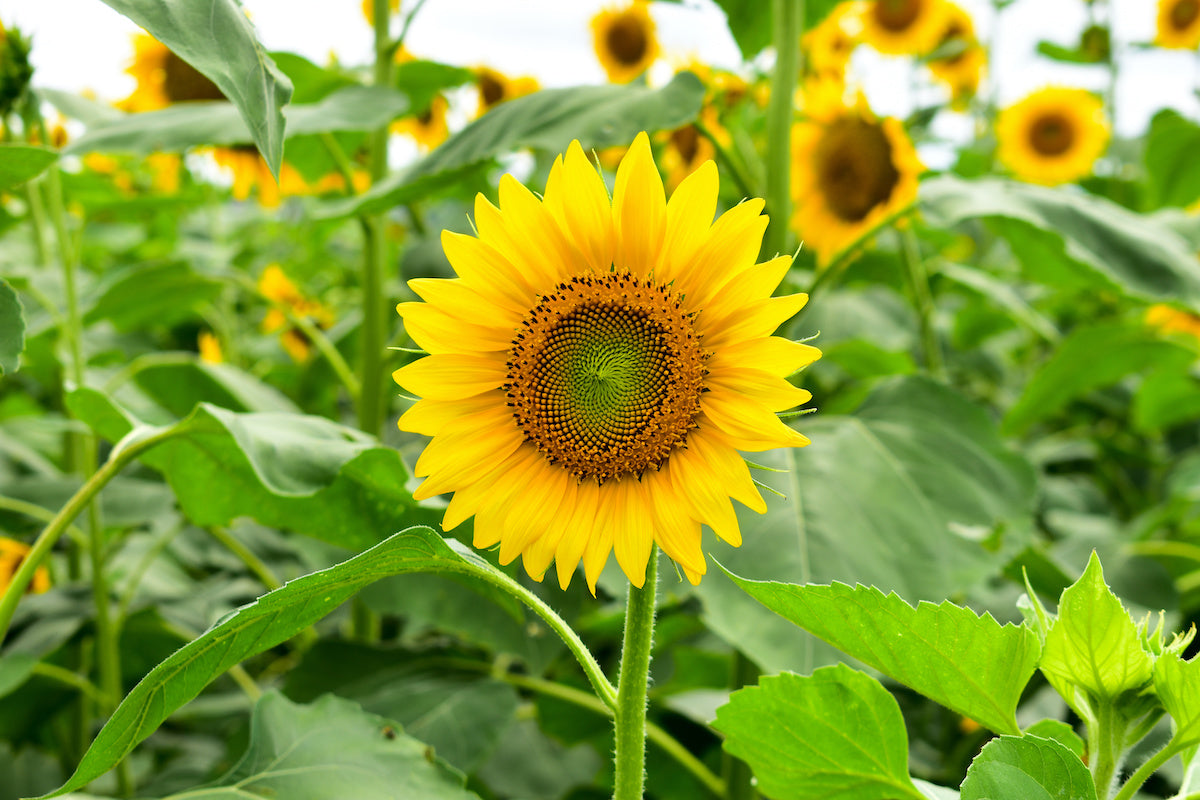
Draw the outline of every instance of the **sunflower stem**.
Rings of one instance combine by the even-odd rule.
[[[773,31],[776,59],[767,114],[766,209],[769,219],[760,256],[768,258],[791,250],[786,246],[791,213],[791,133],[793,113],[793,99],[800,66],[799,40],[801,35],[804,12],[804,0],[772,0]]]
[[[628,597],[615,714],[615,779],[613,800],[642,800],[645,772],[645,751],[647,690],[654,628],[657,579],[657,552],[653,550],[648,561],[644,585],[640,588],[630,585]]]
[[[927,275],[916,237],[911,230],[906,229],[902,232],[903,246],[903,259],[918,318],[925,366],[928,373],[938,379],[943,379],[945,375],[943,360],[934,323],[934,306]]]

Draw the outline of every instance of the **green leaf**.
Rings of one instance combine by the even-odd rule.
[[[1186,662],[1175,652],[1163,652],[1154,663],[1154,689],[1163,706],[1171,716],[1175,726],[1172,741],[1182,747],[1200,742],[1200,660],[1195,658]]]
[[[223,285],[213,278],[196,273],[184,262],[169,262],[157,264],[137,264],[108,270],[93,291],[97,298],[94,305],[84,317],[88,326],[102,319],[110,320],[118,330],[124,332],[145,329],[156,325],[169,326],[181,321],[191,319],[219,295]]]
[[[718,709],[714,727],[725,735],[724,750],[748,763],[755,772],[758,789],[769,797],[790,800],[838,798],[842,800],[876,800],[881,797],[925,800],[908,775],[907,736],[900,709],[893,697],[874,679],[843,665],[821,668],[808,677],[789,673],[761,678],[759,685],[734,692],[727,704]]]
[[[229,364],[211,364],[190,360],[185,362],[156,364],[139,369],[135,378],[137,385],[153,400],[164,408],[176,419],[187,416],[198,403],[203,402],[240,412],[271,412],[299,414],[300,410],[282,393],[247,373]]]
[[[197,525],[226,525],[239,516],[249,516],[268,526],[287,529],[358,551],[376,543],[389,532],[413,523],[432,521],[435,512],[418,509],[405,485],[408,474],[397,451],[380,445],[372,438],[323,418],[283,413],[236,413],[201,402],[186,420],[187,432],[144,454],[141,461],[164,474],[185,514]],[[82,388],[71,394],[68,402],[74,413],[110,441],[116,441],[131,430],[135,422],[97,391]]]
[[[304,57],[294,53],[279,51],[274,51],[269,54],[278,67],[292,82],[294,89],[291,103],[295,105],[314,103],[341,88],[356,84],[355,79],[350,75],[340,71],[321,67]]]
[[[1096,800],[1096,792],[1089,770],[1078,757],[1058,741],[1031,736],[1020,737],[1002,736],[989,742],[971,764],[961,788],[961,800]]]
[[[1049,360],[1038,369],[1004,419],[1004,431],[1016,435],[1024,433],[1036,423],[1052,416],[1073,400],[1095,389],[1112,384],[1129,375],[1150,369],[1168,372],[1184,372],[1196,355],[1181,344],[1161,337],[1146,327],[1110,323],[1076,329],[1063,339]]]
[[[950,227],[968,219],[984,218],[1007,240],[1031,281],[1077,290],[1107,288],[1141,299],[1163,299],[1200,306],[1200,263],[1185,240],[1162,220],[1134,213],[1100,197],[991,178],[968,181],[945,175],[921,183],[920,201],[922,213],[932,227]]]
[[[1134,397],[1132,416],[1135,429],[1141,432],[1156,432],[1200,418],[1200,378],[1185,371],[1166,369],[1153,372],[1144,378]]]
[[[258,42],[252,25],[236,0],[196,0],[186,3],[148,2],[144,0],[103,0],[106,4],[135,22],[185,61],[211,80],[236,107],[258,149],[273,173],[277,176],[282,159],[285,124],[282,109],[292,95],[292,84],[278,69]]]
[[[1086,744],[1070,725],[1060,720],[1054,719],[1042,719],[1027,727],[1022,733],[1027,736],[1035,736],[1045,739],[1052,739],[1062,744],[1071,752],[1082,760],[1086,749]]]
[[[922,377],[905,376],[882,382],[853,415],[802,417],[796,427],[812,439],[804,449],[769,452],[752,460],[788,471],[755,475],[787,496],[787,500],[766,494],[768,510],[764,517],[744,510],[738,516],[745,537],[740,549],[716,542],[705,548],[729,570],[748,579],[797,583],[863,582],[914,601],[954,596],[997,572],[1026,542],[1034,494],[1034,473],[1027,460],[1006,448],[987,412],[948,387]],[[697,589],[709,627],[751,657],[766,671],[807,670],[816,665],[807,636],[757,603],[721,573],[709,574]]]
[[[39,658],[33,654],[17,652],[9,652],[0,657],[0,697],[9,694],[22,686],[33,673],[34,669],[39,662]]]
[[[729,29],[742,54],[743,59],[749,61],[771,43],[772,35],[772,3],[755,0],[717,0],[717,4],[725,14]]]
[[[1187,207],[1200,198],[1200,165],[1191,156],[1200,149],[1200,126],[1171,109],[1165,109],[1158,112],[1151,121],[1144,150],[1144,162],[1147,178],[1147,201],[1151,209],[1167,206]]]
[[[1036,634],[1025,626],[1000,625],[990,615],[978,616],[970,609],[945,601],[939,605],[921,601],[915,608],[893,593],[886,595],[877,588],[836,583],[828,586],[749,581],[730,575],[742,589],[770,609],[864,663],[946,707],[972,719],[998,733],[1019,733],[1014,711],[1024,689],[1037,666],[1041,648]]]
[[[1076,47],[1066,47],[1047,41],[1038,41],[1036,49],[1039,54],[1060,62],[1074,64],[1093,64],[1100,63],[1102,59],[1099,54]]]
[[[478,800],[477,795],[464,789],[465,778],[430,755],[427,745],[402,731],[397,722],[365,711],[355,703],[329,694],[308,706],[294,704],[276,692],[268,692],[256,703],[251,720],[249,745],[237,766],[211,785],[170,796],[162,800],[221,800],[243,796],[319,800],[343,796],[351,784],[355,800],[391,800],[400,796],[433,800]]]
[[[15,144],[0,144],[0,193],[17,187],[40,174],[58,159],[58,154],[53,150],[41,147]]]
[[[416,59],[395,65],[393,75],[393,86],[405,94],[410,99],[412,113],[421,113],[428,109],[434,97],[445,90],[453,88],[475,80],[475,73],[468,69],[423,59]]]
[[[94,740],[71,778],[50,797],[78,789],[108,771],[177,709],[194,698],[211,681],[244,659],[280,644],[327,615],[362,588],[389,575],[416,572],[436,572],[488,578],[491,582],[512,582],[462,545],[447,542],[430,529],[417,527],[396,533],[371,549],[333,567],[297,579],[222,618],[217,624],[159,664],[129,693]],[[335,743],[336,736],[313,737]]]
[[[8,282],[0,278],[0,375],[9,374],[17,371],[20,364],[20,357],[25,345],[25,332],[26,328],[23,306],[16,292]]]
[[[1086,709],[1092,707],[1087,696],[1080,696],[1080,691],[1101,700],[1110,700],[1125,692],[1141,689],[1151,680],[1153,660],[1143,648],[1135,625],[1129,614],[1105,583],[1099,558],[1093,550],[1086,569],[1078,581],[1064,591],[1059,604],[1058,616],[1046,637],[1040,669],[1076,712],[1087,719]]]

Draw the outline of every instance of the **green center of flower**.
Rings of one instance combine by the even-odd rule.
[[[1074,127],[1069,119],[1059,113],[1046,113],[1034,120],[1029,130],[1029,144],[1036,153],[1043,156],[1058,156],[1068,151],[1074,142]]]
[[[826,129],[816,147],[815,156],[818,185],[828,207],[841,220],[852,223],[861,222],[875,207],[887,202],[900,178],[899,172],[893,162],[891,144],[880,123],[847,114],[832,122]]]
[[[605,41],[610,54],[623,65],[632,66],[638,65],[645,56],[648,46],[648,37],[641,21],[636,15],[626,13],[614,19],[605,36]]]
[[[1170,23],[1175,30],[1182,31],[1190,27],[1200,16],[1200,3],[1196,0],[1178,0],[1170,10]]]
[[[661,464],[696,425],[707,355],[692,325],[692,317],[669,290],[619,272],[603,276],[577,276],[541,298],[524,321],[509,352],[508,379],[504,387],[517,424],[546,457],[579,477],[602,481],[622,474],[640,474]]]

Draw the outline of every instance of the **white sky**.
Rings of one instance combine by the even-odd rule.
[[[592,51],[588,21],[602,7],[618,0],[428,0],[409,32],[409,49],[421,56],[463,65],[488,64],[506,73],[534,75],[545,87],[601,82],[605,79]],[[33,36],[38,85],[69,90],[92,89],[103,99],[118,99],[130,93],[134,81],[122,71],[131,57],[131,35],[137,28],[99,0],[0,0],[0,22],[17,25]],[[1121,76],[1117,91],[1118,133],[1137,137],[1155,111],[1167,105],[1195,118],[1200,117],[1200,103],[1195,92],[1200,74],[1200,60],[1195,53],[1127,47],[1153,38],[1157,0],[1110,0],[1121,59]],[[1039,38],[1070,46],[1086,24],[1085,0],[1019,0],[1002,13],[993,65],[1000,103],[1007,104],[1048,83],[1103,89],[1108,81],[1104,67],[1058,65],[1034,53]],[[267,49],[297,51],[320,65],[333,53],[346,65],[366,62],[371,34],[360,12],[360,0],[243,0]],[[685,0],[684,4],[654,3],[652,9],[666,54],[681,59],[690,53],[717,66],[736,67],[741,59],[713,0]],[[861,48],[855,57],[855,70],[873,106],[879,113],[903,115],[912,105],[911,74],[905,59],[887,59]],[[989,0],[958,0],[974,16],[980,37],[988,38],[994,22]],[[937,130],[951,137],[962,135],[967,122],[949,117]],[[652,76],[672,72],[662,63]]]

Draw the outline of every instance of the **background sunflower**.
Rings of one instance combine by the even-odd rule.
[[[925,55],[936,47],[946,28],[947,11],[944,0],[871,0],[862,16],[863,27],[862,40],[883,54]]]
[[[996,122],[997,156],[1019,179],[1045,185],[1054,185],[1074,181],[1091,173],[1094,164],[1106,148],[1109,134],[1101,101],[1089,92],[1081,89],[1050,87],[1035,92],[1001,112]]]
[[[640,76],[657,58],[660,50],[655,23],[649,12],[649,3],[644,0],[634,0],[629,4],[622,7],[602,9],[591,21],[593,44],[596,54],[610,81],[616,83],[626,83]]]
[[[1155,41],[1158,46],[1166,48],[1192,50],[1200,46],[1200,0],[1159,0]]]

